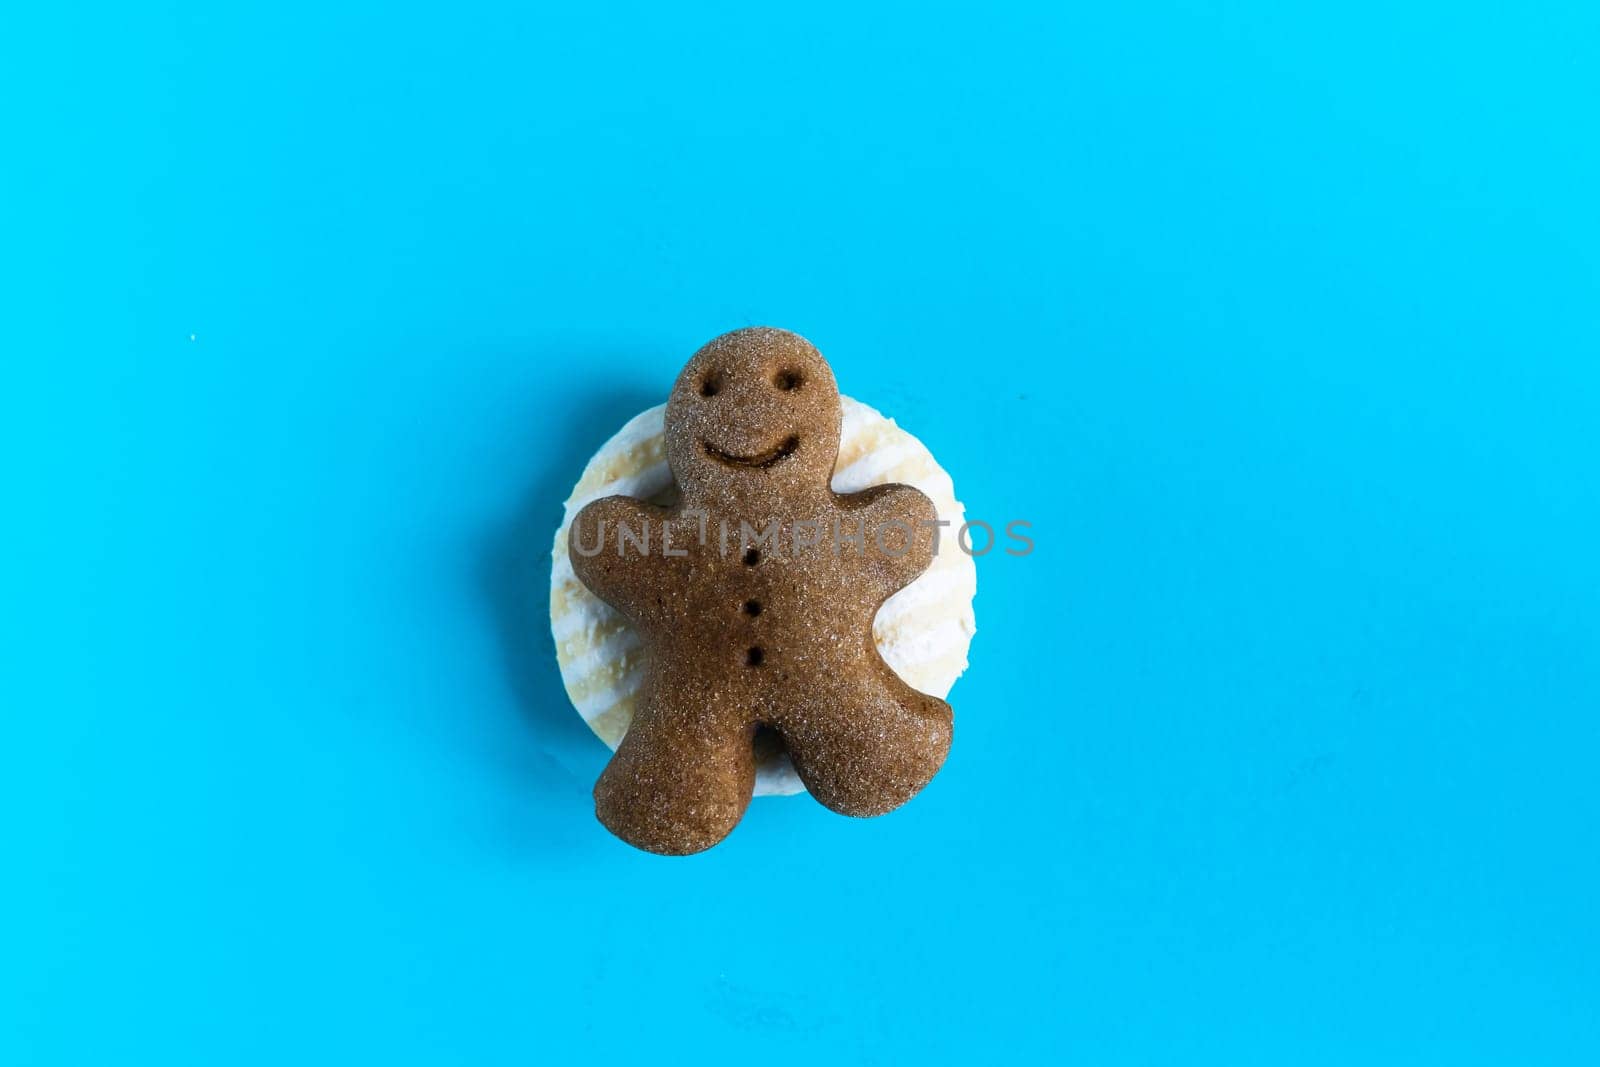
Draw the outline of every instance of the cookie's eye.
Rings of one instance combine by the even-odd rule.
[[[706,374],[702,379],[700,385],[700,394],[704,397],[713,397],[722,389],[722,377],[720,373],[713,371]]]
[[[785,391],[792,391],[800,387],[802,383],[802,376],[795,370],[781,370],[774,376],[773,383],[776,388]]]

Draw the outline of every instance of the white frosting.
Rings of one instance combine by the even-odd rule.
[[[915,688],[944,699],[967,665],[967,652],[976,629],[972,603],[977,587],[974,560],[960,548],[956,534],[964,520],[964,507],[955,499],[952,480],[921,442],[872,408],[844,396],[840,459],[831,482],[835,491],[852,492],[892,481],[911,485],[929,495],[940,519],[951,523],[942,532],[938,555],[926,573],[885,602],[873,622],[874,641],[887,664]],[[663,404],[631,418],[591,459],[565,506],[562,524],[555,537],[552,562],[551,625],[564,685],[578,712],[602,740],[614,749],[625,733],[643,679],[640,639],[623,618],[576,580],[567,552],[567,531],[576,512],[593,500],[612,495],[652,498],[673,490],[672,476],[664,457]],[[805,791],[786,754],[759,765],[754,795],[789,795]]]

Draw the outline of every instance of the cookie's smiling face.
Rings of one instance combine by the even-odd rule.
[[[723,488],[734,492],[768,486],[782,490],[803,485],[826,488],[837,456],[841,417],[838,391],[831,369],[815,348],[797,334],[770,328],[752,328],[721,335],[694,355],[676,381],[665,413],[669,464],[685,492]]]

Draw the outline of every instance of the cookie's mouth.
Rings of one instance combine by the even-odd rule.
[[[723,451],[707,441],[702,441],[707,456],[725,466],[748,469],[765,469],[773,466],[790,456],[798,447],[800,439],[796,436],[790,436],[773,448],[753,456],[740,456]]]

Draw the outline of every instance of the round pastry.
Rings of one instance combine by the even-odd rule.
[[[956,499],[951,478],[919,440],[869,406],[843,396],[840,447],[830,486],[838,493],[854,493],[880,484],[899,483],[917,488],[931,500],[943,527],[934,561],[925,572],[886,601],[873,620],[873,638],[880,656],[913,689],[943,699],[967,666],[967,652],[976,628],[972,605],[976,589],[976,564],[958,543],[965,510]],[[576,576],[569,556],[568,536],[573,517],[593,500],[622,495],[661,504],[672,504],[679,496],[667,463],[663,403],[632,418],[592,457],[565,504],[563,521],[554,538],[550,609],[553,638],[564,686],[574,706],[593,732],[615,751],[630,726],[643,679],[643,643],[623,616],[592,593]],[[777,749],[759,754],[753,795],[791,795],[806,791],[786,753]]]

